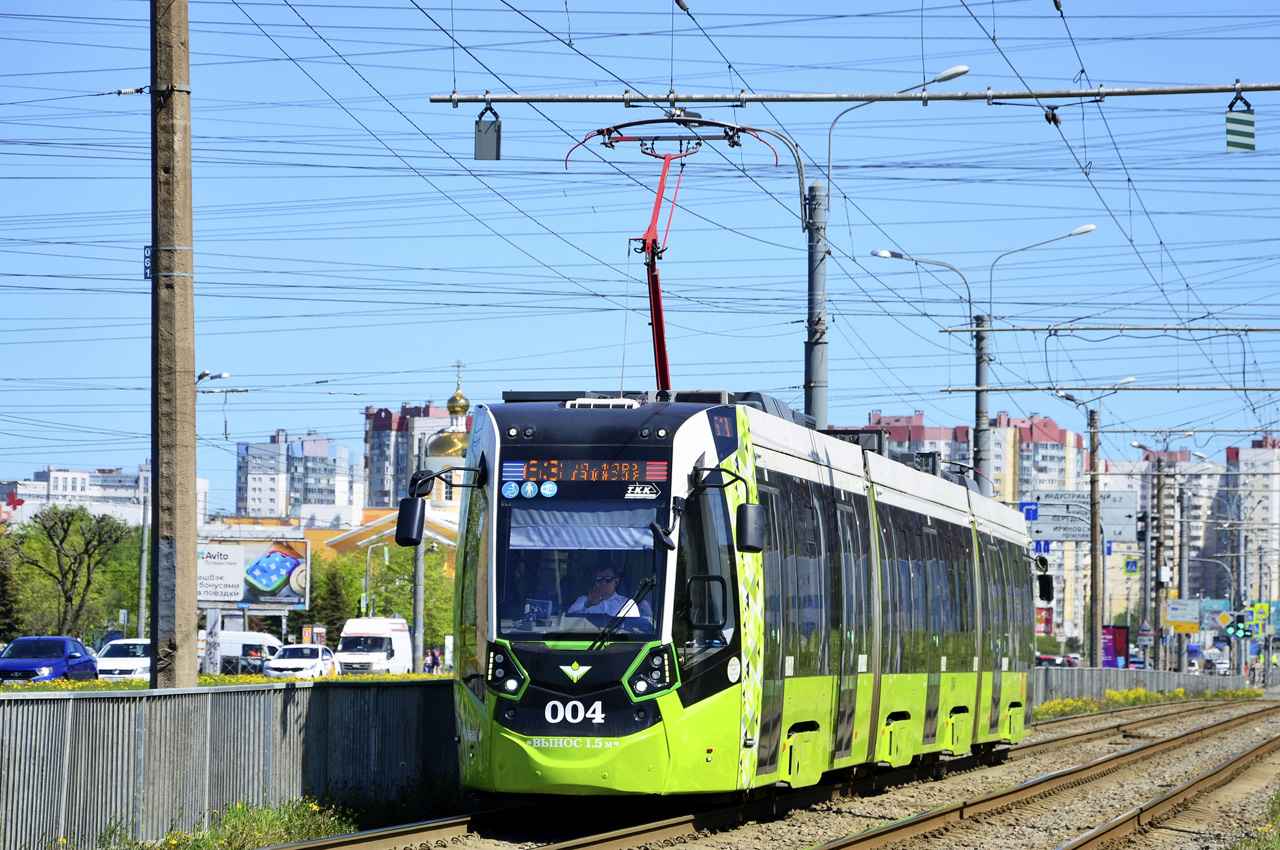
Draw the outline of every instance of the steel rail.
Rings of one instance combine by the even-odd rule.
[[[1280,705],[1273,705],[1192,730],[1042,776],[1015,786],[968,799],[858,833],[813,846],[810,850],[841,850],[877,847],[933,832],[953,823],[1050,794],[1067,787],[1082,784],[1110,774],[1133,762],[1139,761],[1162,751],[1184,745],[1235,726],[1254,721],[1263,716],[1280,712]]]
[[[408,847],[433,847],[437,841],[447,842],[475,831],[478,819],[493,817],[499,813],[487,812],[472,816],[460,816],[416,823],[389,828],[351,833],[292,844],[278,845],[263,850],[341,850],[345,848],[358,848],[362,850],[397,850]]]
[[[1159,820],[1164,815],[1199,795],[1211,792],[1235,779],[1256,761],[1280,746],[1280,736],[1262,741],[1249,749],[1112,820],[1095,828],[1060,846],[1056,850],[1086,850],[1104,845]]]

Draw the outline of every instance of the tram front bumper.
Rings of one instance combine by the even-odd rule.
[[[605,794],[655,794],[663,792],[669,760],[669,753],[663,728],[659,725],[639,733],[620,738],[562,737],[523,736],[499,727],[494,729],[489,742],[489,756],[494,787],[489,790],[505,793],[550,793],[592,795]]]

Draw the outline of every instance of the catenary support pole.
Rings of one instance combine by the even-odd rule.
[[[975,411],[973,464],[978,472],[978,484],[982,493],[989,496],[993,495],[994,481],[991,461],[989,403],[988,398],[989,338],[987,331],[990,325],[990,316],[983,315],[972,317],[976,328],[974,335],[976,360],[975,369]]]
[[[149,536],[150,532],[149,511],[149,488],[144,487],[142,501],[141,532],[139,566],[139,583],[136,626],[136,638],[142,638],[146,637],[147,581],[149,570]]]
[[[807,206],[809,221],[808,235],[808,300],[807,337],[805,345],[805,412],[815,418],[817,430],[826,430],[828,423],[828,382],[825,310],[825,283],[828,248],[825,234],[826,228],[827,196],[825,186],[821,181],[814,181],[808,189]]]
[[[1153,493],[1155,482],[1148,477],[1145,498],[1145,510],[1146,516],[1143,545],[1142,595],[1141,608],[1141,615],[1144,621],[1150,616],[1152,594],[1154,585],[1153,578],[1154,565],[1152,553],[1152,538],[1155,526],[1153,507]],[[1147,653],[1149,659],[1151,653]]]
[[[1102,645],[1104,600],[1103,595],[1103,573],[1105,569],[1105,556],[1103,548],[1100,502],[1099,471],[1100,438],[1098,421],[1099,417],[1099,408],[1088,409],[1088,423],[1090,431],[1090,516],[1091,520],[1090,591],[1090,667],[1101,667],[1103,662]]]
[[[1179,544],[1178,600],[1188,599],[1189,583],[1190,541],[1189,528],[1187,524],[1188,514],[1187,502],[1188,496],[1187,488],[1179,482],[1178,497],[1179,520],[1177,525]],[[1183,673],[1187,672],[1187,635],[1181,633],[1177,634],[1178,653],[1178,672]]]
[[[152,203],[152,466],[153,508],[150,630],[153,648],[150,685],[154,690],[197,686],[196,656],[197,604],[195,596],[197,554],[193,252],[188,6],[186,0],[151,0]]]
[[[1165,513],[1164,456],[1159,456],[1156,462],[1156,522],[1153,527],[1156,535],[1154,570],[1152,581],[1154,590],[1154,596],[1152,604],[1152,621],[1154,632],[1154,643],[1153,650],[1156,669],[1164,670],[1165,664],[1161,615],[1162,598],[1161,589],[1163,585],[1162,579],[1165,562]]]

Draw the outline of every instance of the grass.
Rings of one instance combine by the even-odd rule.
[[[135,841],[127,837],[127,828],[121,825],[109,830],[90,843],[82,844],[73,839],[61,838],[44,846],[41,850],[246,850],[329,837],[358,831],[360,827],[352,813],[339,807],[304,797],[272,807],[239,804],[220,812],[216,811],[209,825],[197,824],[193,832],[172,831],[160,839],[153,841]]]
[[[1171,692],[1148,692],[1143,687],[1121,692],[1108,689],[1102,701],[1087,697],[1050,700],[1032,710],[1033,720],[1039,721],[1080,714],[1102,711],[1131,706],[1176,702],[1188,699],[1235,700],[1259,699],[1263,695],[1260,690],[1249,688],[1234,690],[1221,690],[1188,696],[1181,687]]]
[[[1280,789],[1270,798],[1265,814],[1265,823],[1254,827],[1250,834],[1244,836],[1232,844],[1231,850],[1280,850],[1280,831],[1277,827],[1280,823]]]

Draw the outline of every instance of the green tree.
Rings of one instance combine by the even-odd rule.
[[[343,576],[344,566],[337,558],[330,560],[312,559],[313,571],[310,609],[302,619],[302,623],[324,625],[327,630],[327,641],[335,646],[345,620],[357,615],[358,606],[348,589],[348,579]]]
[[[63,507],[50,504],[0,540],[4,548],[0,555],[18,568],[22,590],[21,595],[27,606],[25,618],[33,630],[59,634],[80,634],[101,616],[101,607],[95,612],[89,609],[99,571],[112,560],[130,532],[129,525],[109,515],[92,515],[83,507]]]
[[[20,609],[19,587],[10,566],[8,558],[0,550],[0,643],[6,643],[14,638],[24,634]]]

